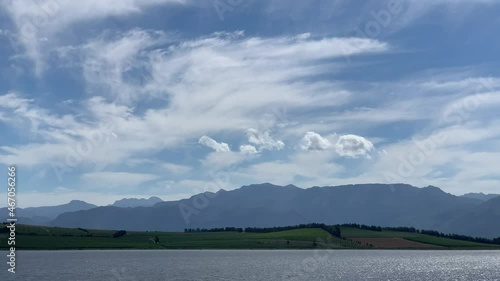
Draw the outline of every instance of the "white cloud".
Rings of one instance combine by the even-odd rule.
[[[78,172],[84,170],[83,164],[94,163],[118,164],[128,159],[164,149],[175,149],[186,144],[190,140],[205,133],[219,133],[223,131],[231,131],[237,134],[251,125],[256,116],[262,116],[261,105],[251,103],[255,100],[250,98],[243,103],[235,99],[230,101],[242,109],[237,112],[231,111],[231,106],[216,108],[235,92],[226,92],[227,96],[219,100],[215,88],[212,97],[203,96],[200,87],[199,92],[180,91],[187,97],[192,94],[206,99],[198,104],[196,99],[190,101],[181,95],[174,94],[174,103],[150,109],[143,113],[137,113],[132,105],[123,104],[119,101],[111,102],[103,97],[93,97],[77,104],[83,105],[84,118],[76,115],[61,116],[48,109],[37,107],[37,100],[12,93],[4,98],[0,111],[6,118],[29,121],[28,115],[39,123],[37,141],[24,145],[4,145],[1,152],[1,161],[23,165],[37,166],[50,164],[54,159],[63,161],[67,155],[66,147],[75,150],[80,140],[90,133],[99,131],[99,122],[111,122],[114,126],[113,131],[117,137],[107,134],[112,142],[105,142],[93,147],[93,152],[83,158],[82,166],[77,167]],[[416,92],[411,95],[420,97],[420,91],[435,89],[436,93],[443,93],[444,97],[431,98],[423,95],[421,100],[427,100],[426,106],[414,106],[425,104],[414,100],[402,103],[400,99],[384,108],[360,109],[367,112],[364,116],[356,115],[351,120],[359,124],[359,121],[370,122],[377,119],[381,122],[396,122],[401,117],[391,117],[389,109],[400,108],[398,112],[412,110],[416,118],[432,118],[427,112],[439,113],[451,104],[450,101],[455,99],[461,103],[461,98],[472,94],[475,87],[464,85],[454,85],[453,79],[443,79],[431,85],[427,83],[418,88],[418,83],[409,83]],[[498,130],[493,126],[485,127],[480,122],[475,130],[462,131],[463,127],[449,128],[448,132],[452,139],[448,144],[459,145],[469,141],[480,144],[482,140],[496,139]],[[211,153],[202,162],[204,167],[225,167],[227,163],[236,164],[242,163],[247,157],[240,151],[232,153]],[[298,171],[280,179],[284,182],[295,177],[311,177],[307,184],[335,182],[358,182],[374,178],[364,174],[359,178],[346,178],[342,181],[334,176],[320,181],[313,173],[302,173]],[[484,93],[480,90],[481,105],[472,121],[479,122],[484,111],[498,103],[498,91]],[[345,123],[352,112],[344,111],[345,119],[334,120],[339,116],[329,112],[328,116],[318,114],[316,118],[321,118],[324,122],[317,122],[324,131]],[[308,128],[307,118],[293,119],[303,128],[296,133],[287,135],[286,139],[297,141],[306,130],[320,131],[316,127]],[[293,109],[314,109],[307,99],[299,99],[287,107],[288,111],[293,113]],[[273,144],[279,141],[267,131],[262,132],[254,130],[256,142],[266,143],[266,133]],[[342,147],[339,154],[348,157],[362,157],[364,152]],[[425,166],[416,175],[423,177],[432,170],[432,166]],[[257,169],[263,173],[262,177],[255,177],[271,180],[274,176],[263,169]],[[288,162],[275,161],[277,171],[282,171]],[[464,88],[469,89],[455,97],[456,88]],[[394,84],[381,87],[380,92],[399,85]],[[412,178],[406,181],[419,185],[426,185]],[[456,151],[454,155],[468,154],[472,151]],[[281,92],[282,103],[286,103],[288,96]],[[265,86],[279,90],[273,82]],[[207,103],[211,103],[206,111],[200,110]],[[297,93],[297,97],[306,96],[310,93]],[[254,143],[254,148],[259,152],[259,145]],[[193,112],[202,112],[201,116],[196,114],[189,115]],[[290,169],[295,170],[299,166],[292,165]],[[408,88],[398,88],[403,93]],[[225,113],[233,118],[225,119]],[[482,186],[486,189],[486,182],[482,181]],[[310,84],[305,83],[301,85],[307,88]],[[283,137],[281,128],[278,136]],[[337,142],[332,139],[328,139],[333,144]],[[432,184],[432,180],[428,180],[426,184]],[[371,118],[378,115],[383,118]],[[335,150],[339,149],[337,145],[333,146]],[[390,149],[383,147],[390,154]],[[217,83],[227,83],[221,80]]]
[[[207,136],[203,136],[199,139],[199,143],[213,149],[217,152],[227,152],[231,151],[229,145],[226,143],[220,142],[220,143],[211,138]]]
[[[374,148],[373,144],[368,140],[363,137],[355,135],[341,135],[335,145],[336,152],[340,155],[344,157],[356,158],[360,156],[365,156],[369,157],[369,154]]]
[[[272,138],[269,131],[264,132],[260,132],[257,130],[251,128],[247,130],[248,141],[253,144],[257,146],[259,150],[265,150],[263,149],[270,150],[279,150],[283,149],[285,145],[283,141]]]
[[[500,102],[499,91],[500,79],[476,77],[478,67],[474,66],[465,71],[432,70],[398,81],[368,80],[340,81],[368,63],[380,63],[371,56],[399,50],[380,38],[319,37],[322,31],[313,28],[311,33],[266,37],[247,35],[243,31],[220,32],[193,38],[190,32],[173,34],[163,30],[103,26],[111,16],[156,28],[147,20],[135,18],[149,8],[169,4],[196,3],[191,0],[97,0],[81,1],[59,0],[9,0],[0,2],[1,11],[12,20],[12,30],[0,29],[0,35],[19,42],[20,53],[11,58],[13,69],[27,65],[16,60],[27,58],[36,62],[35,73],[40,74],[51,62],[67,71],[82,89],[70,94],[73,102],[51,101],[53,92],[59,99],[59,88],[51,88],[52,76],[32,93],[8,93],[0,97],[0,121],[13,137],[0,144],[0,163],[32,168],[32,180],[50,178],[51,163],[59,162],[68,167],[67,160],[76,153],[80,160],[69,168],[83,179],[100,179],[113,185],[122,176],[138,184],[147,178],[100,170],[122,170],[122,165],[154,165],[154,171],[162,175],[167,171],[177,180],[196,168],[199,158],[202,168],[188,175],[195,177],[207,171],[233,165],[237,167],[232,180],[239,182],[239,175],[250,181],[304,182],[308,184],[371,181],[381,167],[396,163],[414,149],[409,138],[425,139],[427,132],[440,127],[449,139],[405,181],[420,185],[446,183],[458,189],[460,181],[490,189],[494,181],[482,178],[495,178],[499,134],[496,109]],[[402,14],[395,16],[384,32],[396,32],[407,24],[432,11],[458,19],[478,6],[496,1],[441,0],[432,2],[410,0]],[[362,30],[373,18],[373,13],[385,7],[370,1],[354,8],[363,15],[351,17]],[[392,124],[407,128],[416,123],[424,130],[412,136],[405,129],[399,142],[376,126]],[[370,157],[374,144],[383,151],[371,161],[356,162],[356,168],[341,167],[334,163],[336,157]],[[293,10],[295,16],[300,16],[307,4],[271,0],[268,8],[274,11]],[[193,167],[144,158],[154,155],[160,157],[173,151],[190,155],[178,163],[195,162]],[[249,139],[232,151],[228,143],[218,142],[206,136],[241,136],[245,130]],[[344,12],[345,1],[328,1],[318,21]],[[268,155],[275,158],[258,157],[263,150],[284,150],[285,143],[299,143],[301,149]],[[201,135],[199,142],[213,149],[205,158],[190,153]],[[93,38],[75,38],[74,31],[90,22],[101,27],[83,34]],[[353,129],[360,135],[370,135],[370,141],[355,135],[338,136],[322,135],[314,132],[344,132]],[[101,140],[92,142],[88,153],[77,153],[95,135],[102,135]],[[473,110],[462,110],[471,96],[481,102]],[[349,31],[356,25],[349,20],[337,27],[337,31],[348,25]],[[452,167],[451,171],[441,171],[440,165]],[[477,91],[484,81],[492,85]],[[357,55],[356,59],[347,63],[345,58]],[[452,126],[446,120],[448,116],[454,117]],[[165,182],[157,190],[164,190],[169,183]],[[110,124],[103,132],[101,124]],[[191,183],[204,181],[196,177]],[[60,185],[71,187],[70,181]],[[37,97],[49,98],[47,103]],[[343,75],[346,68],[353,71]],[[280,112],[269,111],[280,107]],[[352,161],[341,161],[347,166]]]
[[[257,154],[258,152],[258,151],[254,146],[250,145],[241,145],[240,148],[240,152],[244,154],[249,155]]]
[[[148,32],[136,29],[122,34],[117,38],[100,37],[83,46],[70,47],[84,53],[87,80],[90,85],[107,85],[107,94],[115,99],[126,100],[132,96],[137,99],[146,94],[157,98],[169,95],[175,105],[181,110],[224,110],[226,115],[238,110],[249,113],[251,107],[271,105],[285,106],[321,102],[325,104],[332,104],[332,97],[338,104],[345,94],[337,90],[335,86],[324,82],[318,83],[302,83],[301,78],[322,73],[328,65],[318,60],[348,55],[374,53],[388,50],[388,44],[376,40],[355,38],[297,39],[293,37],[263,38],[222,35],[218,33],[210,36],[174,44],[165,50],[156,45],[169,40],[164,33]],[[134,85],[123,76],[131,67],[146,76],[147,84]],[[99,71],[92,75],[92,69],[97,63]],[[292,86],[287,86],[294,77],[296,82]],[[197,97],[189,99],[190,103],[186,104],[186,96]],[[265,93],[272,89],[274,95],[270,96]],[[308,99],[304,99],[304,93],[310,93]]]
[[[57,115],[45,109],[37,107],[32,100],[24,98],[15,93],[10,93],[0,97],[0,112],[6,112],[5,124],[19,129],[21,135],[29,134],[31,142],[16,146],[3,146],[0,161],[2,163],[15,163],[23,166],[50,165],[57,162],[71,169],[78,165],[91,162],[116,163],[122,159],[123,152],[118,153],[118,147],[109,142],[117,137],[110,129],[114,126],[105,126],[97,120],[78,120],[74,115]],[[107,113],[103,110],[102,115]]]
[[[173,45],[165,50],[156,45],[165,40],[164,34],[137,30],[119,34],[117,38],[99,37],[82,46],[71,47],[85,53],[84,74],[88,84],[96,92],[114,100],[110,103],[105,97],[93,97],[84,103],[91,118],[116,125],[113,131],[120,139],[112,148],[110,160],[129,159],[135,153],[173,147],[204,133],[219,133],[223,131],[234,131],[256,126],[266,108],[285,107],[290,110],[312,108],[318,104],[332,106],[344,103],[349,94],[335,85],[325,82],[302,81],[302,78],[316,75],[324,70],[320,61],[315,60],[317,54],[311,50],[299,59],[287,51],[282,52],[287,59],[270,57],[264,61],[258,58],[260,52],[280,47],[288,49],[297,45],[309,46],[303,41],[316,41],[309,38],[245,38],[241,36],[215,35]],[[267,132],[254,134],[257,149],[281,149],[284,145],[282,141],[272,139]],[[145,84],[138,85],[130,82],[124,75],[130,67],[140,66],[148,69]],[[372,40],[346,40],[344,44],[351,44],[360,52],[373,53],[380,44]],[[156,101],[157,108],[146,111],[143,115],[133,114],[135,105],[143,98]],[[92,65],[96,58],[99,62],[99,68],[105,71],[92,72]],[[291,77],[295,78],[293,83],[288,82]],[[266,92],[274,92],[271,98]],[[343,39],[326,41],[337,42]]]
[[[325,150],[331,147],[331,143],[328,139],[324,138],[319,134],[314,132],[307,132],[303,138],[301,139],[301,143],[300,145],[301,149],[306,150],[319,150],[317,151]]]

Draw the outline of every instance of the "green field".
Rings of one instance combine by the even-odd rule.
[[[359,249],[384,248],[384,246],[370,244],[353,241],[350,239],[381,239],[400,239],[438,246],[444,249],[500,249],[499,245],[482,244],[473,242],[456,240],[415,233],[384,231],[380,232],[348,227],[341,227],[342,239],[334,237],[322,229],[316,228],[307,228],[266,233],[224,232],[195,232],[191,233],[169,232],[147,232],[129,231],[126,235],[116,238],[112,235],[117,231],[109,230],[90,230],[21,225],[16,226],[16,249],[56,250],[71,249],[314,249],[318,248],[329,249]],[[7,233],[0,233],[0,249],[7,249]],[[159,243],[153,242],[156,235],[159,239]]]
[[[341,227],[341,232],[343,237],[350,238],[402,238],[407,240],[449,248],[456,249],[465,249],[470,248],[479,249],[500,249],[500,245],[485,244],[467,241],[456,240],[447,238],[433,236],[424,234],[414,233],[401,232],[389,231],[384,230],[380,232],[356,228],[346,227]]]
[[[139,249],[304,249],[327,248],[339,249],[352,248],[364,248],[354,242],[333,237],[324,230],[311,228],[277,232],[265,233],[214,232],[189,233],[169,232],[142,232],[130,231],[124,236],[117,238],[112,237],[115,231],[99,230],[90,230],[84,231],[77,229],[68,229],[64,228],[18,225],[16,231],[16,249]],[[0,234],[0,248],[7,249],[7,234]],[[155,235],[161,241],[157,244],[153,243]]]

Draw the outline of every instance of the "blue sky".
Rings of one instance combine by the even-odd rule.
[[[158,196],[165,200],[184,198],[200,192],[233,189],[246,184],[266,182],[304,187],[374,182],[387,183],[402,182],[420,186],[435,185],[450,193],[459,195],[469,192],[500,193],[500,118],[498,114],[500,106],[500,41],[496,27],[500,24],[500,1],[421,0],[364,1],[206,0],[130,0],[126,1],[8,0],[0,3],[0,166],[17,165],[19,186],[18,199],[20,207],[60,204],[76,198],[99,204],[108,204],[119,198]]]

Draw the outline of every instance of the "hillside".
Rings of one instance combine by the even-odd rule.
[[[493,238],[494,237],[500,237],[500,197],[496,197],[485,202],[473,209],[467,212],[462,212],[447,223],[443,228],[444,231],[449,231],[457,229],[461,229],[463,233],[474,236],[481,236]]]

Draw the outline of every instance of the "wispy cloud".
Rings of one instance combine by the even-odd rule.
[[[150,174],[132,173],[126,172],[96,172],[94,173],[86,173],[82,175],[82,179],[90,189],[95,188],[118,188],[133,187],[152,180],[158,179],[160,177],[158,175]]]
[[[72,26],[78,23],[84,23],[95,20],[101,20],[111,16],[126,16],[140,13],[146,8],[153,6],[169,4],[186,4],[190,0],[138,0],[122,1],[118,2],[114,1],[97,1],[99,0],[85,1],[55,0],[39,1],[24,0],[15,1],[7,0],[9,1],[2,1],[0,5],[10,17],[16,28],[14,40],[18,41],[24,48],[25,53],[33,62],[35,66],[35,73],[40,76],[46,65],[46,58],[44,53],[51,50],[51,44],[46,42],[55,39],[61,33],[70,30]]]

